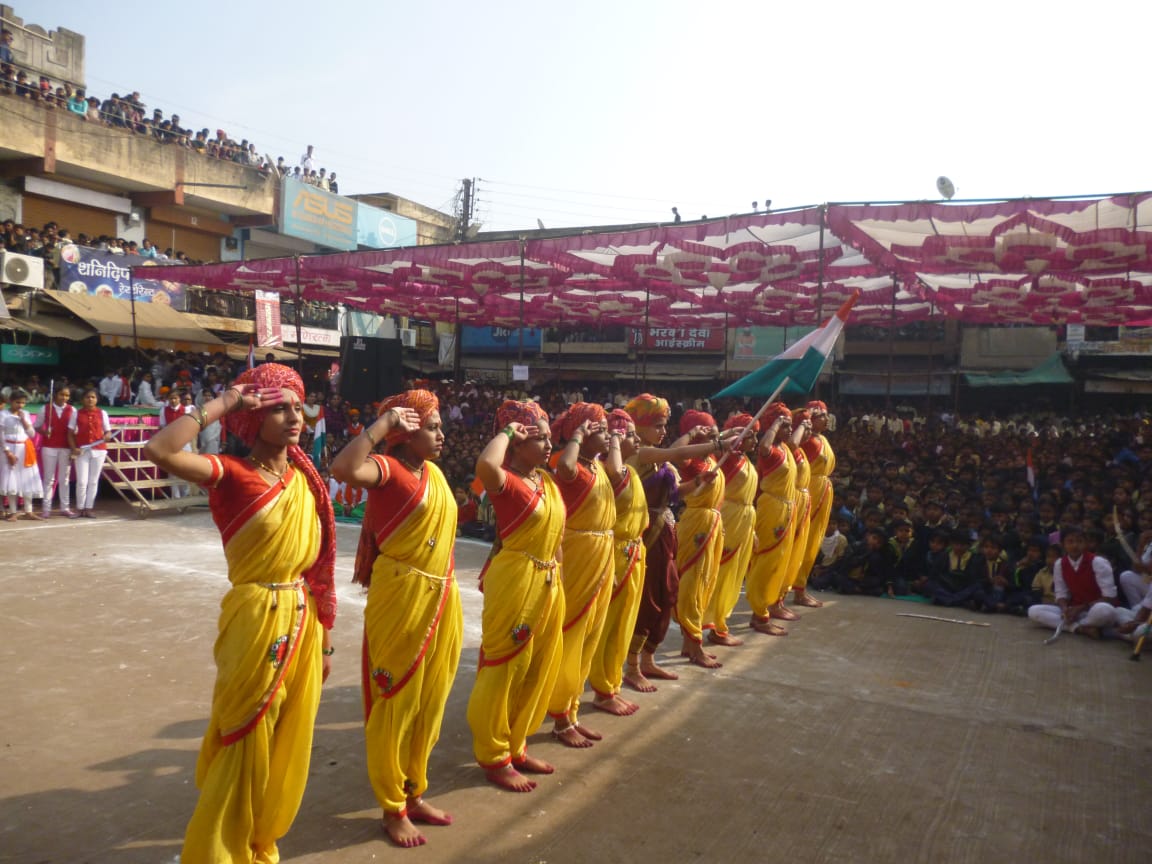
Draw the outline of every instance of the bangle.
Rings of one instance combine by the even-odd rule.
[[[366,426],[362,433],[370,442],[373,448],[378,445],[378,441],[372,434],[369,427]]]
[[[574,436],[569,439],[569,443],[575,443],[582,446],[583,441],[583,437]]]
[[[331,645],[330,647],[322,650],[322,655],[326,656],[330,656],[334,655],[335,651],[335,647]]]
[[[515,440],[515,430],[510,426],[505,426],[501,431],[501,433],[507,436],[510,443]]]
[[[192,419],[198,423],[198,425],[202,430],[203,424],[197,416],[195,412],[187,412],[180,416],[185,417]]]
[[[243,403],[243,393],[238,387],[230,387],[224,392],[228,393],[233,392],[237,393],[238,398],[231,407],[226,406],[226,413],[232,413],[238,409]]]

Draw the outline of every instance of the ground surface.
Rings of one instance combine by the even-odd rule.
[[[474,580],[487,548],[464,540],[456,550],[467,626],[464,656],[432,767],[431,799],[455,814],[454,827],[426,829],[430,844],[414,851],[393,849],[382,837],[365,767],[357,671],[363,598],[349,582],[357,529],[341,525],[338,571],[342,607],[335,635],[337,662],[322,701],[303,812],[281,845],[284,861],[318,864],[408,860],[432,862],[758,862],[1121,862],[1145,860],[1152,843],[1152,654],[1141,664],[1127,662],[1125,646],[1068,636],[1045,648],[1045,632],[1020,619],[988,618],[989,628],[897,617],[896,612],[971,617],[897,601],[829,597],[827,608],[807,611],[784,640],[747,632],[747,609],[738,608],[735,632],[749,640],[745,648],[717,649],[726,665],[716,673],[685,667],[674,655],[680,636],[673,627],[666,662],[683,676],[652,695],[636,695],[642,710],[631,718],[583,715],[606,739],[588,751],[571,751],[538,734],[531,749],[559,767],[530,795],[502,792],[485,783],[472,761],[464,709],[475,671],[480,603]],[[7,565],[0,579],[0,862],[172,862],[194,803],[193,769],[209,706],[216,613],[226,583],[218,535],[203,511],[140,520],[116,515],[96,521],[0,524]]]

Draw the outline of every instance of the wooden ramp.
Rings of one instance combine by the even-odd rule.
[[[118,423],[115,428],[119,434],[116,440],[108,443],[108,456],[103,467],[103,475],[122,498],[133,507],[139,518],[146,518],[151,512],[174,509],[181,512],[190,507],[207,504],[207,497],[200,488],[167,476],[143,456],[143,449],[147,441],[158,429],[141,422]]]

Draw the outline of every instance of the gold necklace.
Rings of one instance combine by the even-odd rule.
[[[423,465],[422,461],[419,465],[414,465],[405,458],[401,456],[394,456],[394,458],[402,464],[415,475],[420,476],[423,471]]]
[[[524,479],[524,480],[529,481],[534,488],[539,488],[539,476],[536,468],[531,469],[529,472],[525,473],[514,467],[509,464],[508,470]]]
[[[270,474],[276,477],[277,481],[286,489],[286,482],[284,478],[289,467],[287,462],[283,471],[277,472],[274,468],[259,460],[254,456],[250,454],[249,458],[257,468],[261,469]]]

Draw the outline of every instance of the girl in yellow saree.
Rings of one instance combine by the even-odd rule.
[[[717,463],[710,457],[688,460],[680,464],[680,472],[685,484],[681,486],[681,496],[686,506],[680,517],[678,527],[679,541],[676,562],[681,577],[676,607],[676,618],[683,635],[681,654],[694,664],[706,668],[717,668],[722,665],[713,655],[703,649],[703,619],[716,583],[724,540],[724,532],[719,507],[724,498],[725,478],[717,469]],[[714,419],[706,412],[689,410],[682,416],[680,428],[682,435],[701,430],[708,436],[716,438],[719,451],[718,433]]]
[[[618,716],[627,716],[636,712],[640,706],[620,696],[623,678],[623,665],[627,655],[639,607],[646,563],[646,551],[643,535],[648,525],[647,501],[643,485],[635,469],[622,461],[618,465],[611,457],[606,463],[615,498],[616,519],[614,524],[613,581],[604,625],[591,665],[589,680],[594,692],[593,707]],[[610,450],[618,449],[621,460],[631,458],[641,445],[632,418],[621,409],[614,409],[607,419],[610,437],[619,444],[610,443]]]
[[[755,467],[743,453],[733,453],[724,460],[721,468],[725,479],[725,493],[720,509],[724,533],[724,539],[716,585],[704,618],[704,629],[708,630],[710,643],[727,646],[740,646],[743,641],[729,633],[728,621],[739,599],[741,588],[751,560],[755,538],[755,498],[758,480]],[[743,431],[748,425],[752,426],[741,444],[744,451],[754,450],[759,423],[749,414],[743,413],[732,416],[725,423],[725,431]]]
[[[578,718],[579,701],[591,669],[593,654],[601,636],[609,604],[613,572],[613,527],[616,517],[613,489],[604,465],[597,458],[608,453],[618,473],[622,466],[618,438],[609,450],[605,410],[596,403],[577,402],[556,421],[557,432],[566,442],[555,470],[567,514],[562,543],[562,556],[567,562],[562,581],[565,603],[560,669],[547,711],[554,722],[552,736],[568,747],[587,748],[603,736],[581,724]]]
[[[457,509],[446,480],[432,460],[440,455],[444,440],[436,395],[424,390],[412,390],[385,400],[375,424],[365,429],[336,456],[330,469],[337,480],[369,490],[354,578],[368,589],[365,614],[362,674],[369,779],[384,814],[383,827],[396,846],[422,846],[427,840],[414,824],[450,825],[452,816],[426,802],[428,760],[440,733],[444,710],[459,662],[463,631],[463,619],[453,560]],[[388,440],[387,455],[370,454],[379,440]]]
[[[803,443],[807,440],[811,427],[807,409],[800,409],[792,413],[793,434],[792,447],[796,468],[795,517],[793,521],[794,538],[786,575],[777,604],[773,607],[772,616],[783,612],[783,620],[796,620],[799,616],[787,609],[784,602],[789,592],[797,582],[799,572],[807,548],[811,505],[809,486],[811,475],[810,465],[803,449]]]
[[[308,773],[313,727],[322,684],[330,668],[330,636],[336,605],[333,583],[335,521],[325,485],[298,445],[302,421],[303,385],[294,371],[273,363],[247,371],[222,395],[161,430],[146,446],[145,455],[165,471],[208,488],[211,514],[221,532],[232,587],[222,600],[215,654],[217,673],[210,720],[195,771],[200,797],[186,833],[181,859],[186,864],[280,861],[277,840],[287,832],[300,806]],[[232,412],[228,426],[252,448],[250,457],[201,456],[182,450],[203,427]]]
[[[467,712],[475,755],[490,782],[510,791],[530,792],[537,784],[523,773],[551,774],[554,766],[527,753],[526,737],[542,723],[559,668],[564,599],[560,584],[560,546],[565,516],[564,504],[552,478],[538,469],[546,464],[551,448],[548,418],[536,403],[505,401],[496,414],[500,430],[479,455],[475,472],[491,498],[497,519],[498,541],[480,579],[483,593],[482,642],[476,677]]]
[[[807,592],[807,583],[824,539],[832,508],[833,498],[831,475],[835,469],[836,462],[834,453],[823,433],[827,430],[828,410],[824,402],[815,399],[807,404],[812,425],[812,435],[801,445],[808,460],[811,473],[809,485],[811,500],[811,512],[808,537],[804,556],[792,585],[794,605],[818,608],[824,604]]]
[[[756,530],[757,544],[747,578],[746,595],[752,610],[751,625],[757,632],[783,637],[788,631],[771,619],[771,609],[777,601],[785,581],[794,534],[796,468],[789,441],[791,433],[791,413],[785,403],[778,402],[769,407],[764,419],[768,427],[759,445],[757,466],[760,493],[756,506]]]

